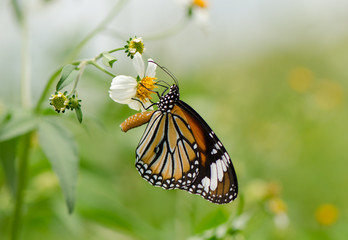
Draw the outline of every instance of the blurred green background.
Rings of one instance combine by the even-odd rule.
[[[83,48],[79,58],[90,58],[103,51],[123,46],[130,36],[142,36],[146,46],[145,58],[151,57],[160,64],[166,66],[179,80],[182,100],[190,104],[211,126],[224,144],[231,156],[239,179],[240,197],[233,203],[221,206],[211,204],[200,197],[179,190],[169,191],[153,187],[141,178],[134,167],[135,149],[145,127],[122,133],[119,124],[135,112],[124,105],[115,104],[108,96],[111,78],[91,67],[87,69],[78,88],[85,120],[80,126],[72,112],[58,116],[77,139],[80,155],[80,165],[76,197],[76,209],[72,215],[68,214],[58,181],[39,145],[35,145],[30,156],[29,176],[24,208],[22,239],[186,239],[193,236],[219,239],[219,234],[211,235],[206,231],[235,222],[239,210],[251,216],[239,234],[225,234],[221,239],[344,239],[348,236],[347,219],[348,115],[347,103],[348,79],[347,63],[348,59],[348,2],[342,0],[328,1],[300,0],[283,3],[275,0],[261,1],[210,1],[209,10],[210,17],[209,24],[204,26],[193,20],[175,34],[165,37],[156,36],[177,24],[186,15],[186,9],[173,1],[129,1],[116,18],[110,22],[107,29],[96,36]],[[30,76],[32,80],[30,95],[34,104],[51,74],[65,63],[67,57],[80,41],[98,25],[114,4],[112,0],[94,1],[73,1],[54,0],[19,2],[28,13]],[[0,40],[1,60],[0,114],[4,114],[9,108],[17,108],[20,103],[20,88],[22,37],[9,1],[0,1],[0,21],[2,32]],[[14,204],[2,169],[0,169],[0,239],[7,239]],[[261,195],[270,186],[275,186],[274,194],[285,206],[282,211],[289,221],[283,226],[277,225],[276,214]],[[116,74],[135,75],[130,60],[120,53],[112,71]],[[328,211],[321,211],[322,207],[329,206]]]

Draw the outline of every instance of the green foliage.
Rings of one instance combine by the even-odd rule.
[[[18,109],[12,113],[9,113],[5,120],[1,123],[0,128],[0,142],[3,141],[9,140],[14,138],[25,134],[33,130],[37,127],[38,120],[36,116],[31,112],[23,109]]]
[[[52,165],[54,171],[57,175],[60,181],[61,187],[65,196],[69,212],[72,213],[74,208],[75,200],[75,189],[77,180],[78,168],[78,163],[79,161],[77,147],[74,139],[72,135],[60,122],[55,119],[51,117],[44,117],[40,123],[38,131],[40,144],[42,148],[48,159]]]
[[[114,63],[118,60],[114,57],[114,56],[107,52],[105,52],[101,55],[103,56],[102,59],[103,64],[108,67],[112,68]]]
[[[73,82],[76,77],[78,72],[75,65],[69,64],[68,64],[63,67],[60,78],[56,86],[56,90],[57,92],[61,90]]]
[[[15,196],[16,190],[16,175],[15,162],[17,146],[17,139],[16,138],[9,140],[0,142],[0,161],[2,165],[8,186],[12,195]]]
[[[76,46],[69,41],[63,42],[68,50],[74,49],[68,64],[62,64],[61,59],[53,59],[59,68],[49,79],[40,81],[46,87],[38,87],[28,95],[37,98],[36,93],[42,89],[42,94],[35,106],[20,106],[10,98],[0,102],[0,238],[25,239],[119,239],[123,240],[136,239],[191,239],[345,239],[348,234],[346,201],[347,165],[348,120],[347,95],[348,90],[346,65],[348,53],[346,39],[328,49],[304,43],[299,46],[270,48],[267,54],[261,54],[254,58],[231,59],[228,43],[209,64],[197,61],[187,72],[172,72],[178,77],[182,99],[196,109],[215,131],[231,155],[239,179],[240,193],[236,201],[227,205],[214,205],[197,196],[178,190],[169,191],[153,187],[141,178],[134,167],[134,151],[145,128],[134,129],[125,134],[120,131],[119,124],[134,112],[125,106],[117,105],[108,98],[107,90],[114,75],[109,68],[115,68],[119,62],[112,54],[125,49],[118,48],[101,53],[86,60],[75,61],[88,41],[102,31],[127,1],[119,1],[102,23]],[[67,111],[61,116],[48,107],[50,91],[61,91],[69,88],[67,108],[76,112]],[[323,224],[328,217],[317,213],[318,207],[329,202],[338,213],[330,224]],[[27,11],[16,1],[11,1],[19,23],[25,23]],[[6,87],[17,84],[9,73],[4,72]],[[207,46],[199,45],[206,42],[201,39],[188,47],[199,47],[208,51]],[[168,58],[163,61],[169,70],[179,62],[172,62]],[[193,17],[195,9],[191,5],[183,16]],[[41,71],[50,66],[42,59]],[[147,45],[148,51],[158,45]],[[177,51],[185,58],[186,51]],[[81,98],[84,105],[82,117]],[[164,57],[160,51],[158,58]],[[33,72],[34,77],[41,75]]]

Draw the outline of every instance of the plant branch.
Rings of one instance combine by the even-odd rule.
[[[80,52],[81,50],[91,38],[104,29],[107,24],[117,15],[127,1],[128,0],[121,0],[117,2],[117,3],[111,10],[110,12],[102,22],[89,34],[78,44],[74,51],[69,58],[68,62],[72,62]],[[35,110],[37,112],[41,111],[41,106],[56,79],[59,75],[63,67],[61,67],[53,73],[46,84],[46,85],[36,105]],[[109,53],[110,53],[124,49],[125,48],[119,48],[109,51]],[[76,65],[80,64],[80,61],[71,64]],[[115,76],[114,75],[108,72],[107,73],[108,75],[113,76]],[[96,59],[100,58],[101,56],[102,55],[98,55]],[[106,72],[105,68],[101,71]],[[95,65],[98,69],[100,66],[99,67]]]
[[[115,76],[115,75],[105,69],[97,63],[94,61],[90,61],[92,62],[88,62],[97,68],[101,71],[105,73],[114,78]]]

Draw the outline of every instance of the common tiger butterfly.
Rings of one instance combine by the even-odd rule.
[[[194,109],[184,102],[180,100],[179,86],[175,84],[170,87],[168,94],[159,95],[159,100],[156,104],[158,109],[135,114],[124,121],[121,125],[122,130],[125,132],[132,128],[148,123],[144,133],[136,149],[136,161],[135,165],[138,171],[143,178],[153,185],[161,187],[165,189],[180,189],[185,190],[193,194],[198,194],[209,201],[218,204],[222,204],[229,203],[237,197],[238,189],[237,177],[230,157],[223,145],[215,134],[204,120]]]

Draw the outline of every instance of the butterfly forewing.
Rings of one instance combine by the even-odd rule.
[[[172,113],[173,112],[164,113],[160,111],[155,111],[151,118],[136,150],[136,166],[141,176],[155,186],[160,186],[166,189],[180,188],[191,184],[197,175],[199,166],[197,145],[192,132],[189,126],[183,118]]]

